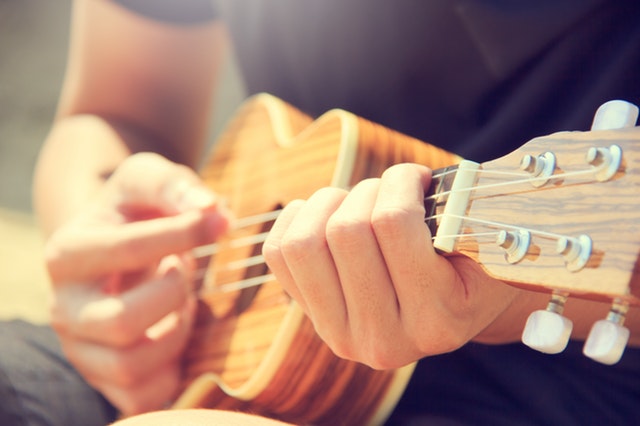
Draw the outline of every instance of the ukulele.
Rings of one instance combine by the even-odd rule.
[[[636,202],[640,175],[636,141],[620,138],[620,132],[598,132],[597,141],[583,133],[564,132],[531,141],[508,156],[479,165],[341,110],[332,110],[315,120],[273,96],[261,93],[245,102],[214,147],[213,153],[202,171],[202,178],[213,190],[225,196],[230,209],[238,219],[224,238],[194,253],[207,261],[193,335],[183,360],[185,375],[183,391],[173,408],[207,407],[251,412],[297,424],[381,424],[391,413],[411,377],[414,365],[384,372],[336,357],[316,334],[311,323],[278,284],[261,257],[261,244],[282,207],[294,199],[308,198],[315,190],[327,186],[349,188],[364,178],[379,176],[391,165],[402,162],[422,163],[434,169],[431,192],[425,197],[426,223],[431,228],[435,246],[440,252],[466,255],[481,264],[489,275],[515,286],[551,293],[550,308],[536,312],[528,328],[532,346],[547,352],[557,350],[559,337],[534,339],[557,323],[566,297],[573,296],[612,301],[615,315],[607,321],[620,328],[628,306],[640,305],[640,288],[637,276],[637,248],[640,244],[640,211]]]

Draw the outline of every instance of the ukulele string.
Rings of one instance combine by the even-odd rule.
[[[259,286],[271,281],[275,281],[275,276],[270,273],[214,286],[202,286],[207,292],[222,293],[232,292]],[[261,255],[257,255],[248,258],[226,263],[224,266],[224,271],[228,271],[241,270],[252,266],[265,265],[265,258]],[[491,232],[483,232],[447,235],[445,238],[456,238],[487,237],[485,236],[494,237],[499,233],[496,230]],[[210,268],[206,266],[196,270],[194,280],[204,280]],[[267,233],[262,233],[256,242],[263,242],[266,237]],[[207,246],[207,251],[211,251],[211,246],[216,244]]]
[[[222,293],[227,293],[242,290],[259,286],[271,281],[277,280],[273,274],[270,273],[262,275],[222,284],[212,287],[206,287],[207,292]],[[241,260],[233,262],[227,263],[224,269],[225,271],[236,270],[240,270],[250,266],[265,264],[264,258],[261,254],[245,260]],[[455,238],[459,239],[463,238],[494,237],[498,235],[496,230],[491,232],[483,232],[459,234],[454,234],[443,236],[446,238]],[[208,266],[196,270],[195,280],[205,279],[206,275],[209,270]]]
[[[266,274],[264,275],[258,276],[233,282],[223,284],[216,286],[212,288],[207,288],[207,292],[224,293],[228,293],[232,292],[239,291],[246,289],[260,286],[268,282],[277,280],[273,274]]]
[[[454,172],[469,172],[485,174],[505,175],[514,176],[519,178],[525,176],[525,178],[490,184],[486,184],[453,190],[445,191],[425,197],[425,201],[430,200],[436,200],[441,197],[457,193],[482,190],[519,185],[520,184],[553,179],[573,177],[587,175],[592,175],[598,171],[601,166],[595,168],[562,173],[549,176],[543,176],[537,177],[514,172],[494,171],[481,169],[473,170],[458,170]],[[448,174],[449,172],[443,174]]]
[[[456,192],[475,191],[528,183],[537,180],[543,180],[581,176],[594,173],[594,169],[562,173],[548,177],[533,177],[521,173],[502,171],[495,171],[479,169],[472,172],[487,174],[510,176],[518,178],[512,181],[481,185],[452,191],[447,191],[425,197],[425,201],[452,194]],[[496,222],[464,216],[453,215],[449,214],[449,216],[481,224],[490,228],[503,229],[525,230],[542,238],[555,239],[562,238],[562,235]],[[213,289],[217,292],[230,292],[258,286],[275,279],[272,273],[258,276],[234,282],[222,284]],[[232,229],[237,230],[253,225],[263,224],[276,219],[283,209],[277,209],[272,211],[242,218],[234,221]],[[234,248],[264,243],[268,235],[268,231],[244,237],[237,238],[229,241],[227,247]],[[239,270],[253,266],[265,264],[264,256],[257,255],[249,258],[227,263],[224,270]],[[195,259],[215,256],[222,248],[221,243],[213,243],[193,248],[192,253]],[[448,235],[438,235],[439,238],[454,238],[459,239],[463,238],[496,237],[499,231],[483,232],[460,233]],[[208,270],[208,266],[196,270],[196,279],[204,279]],[[438,178],[450,174],[460,172],[460,170],[452,170],[432,176]],[[441,218],[444,214],[436,214],[424,218],[425,222],[435,219]],[[437,237],[432,236],[432,241]]]
[[[238,219],[234,219],[231,225],[231,230],[238,230],[253,225],[261,225],[274,220],[278,217],[282,210],[281,208],[274,210]],[[218,243],[213,243],[211,244],[203,245],[192,249],[192,254],[196,259],[214,255],[221,249]],[[230,242],[232,248],[237,248],[242,246],[264,242],[262,238],[266,237],[267,233],[262,233],[246,237],[238,238]]]
[[[446,216],[463,220],[478,223],[486,226],[489,228],[495,228],[501,230],[508,229],[522,231],[526,231],[541,238],[553,240],[557,240],[561,238],[565,238],[566,236],[549,232],[519,226],[515,225],[481,219],[468,216],[448,214]],[[444,238],[451,238],[465,236],[476,236],[480,234],[476,233],[465,233],[467,234],[447,235],[437,236]],[[426,218],[425,221],[440,218],[445,216],[444,214],[437,214]],[[485,234],[490,234],[497,235],[499,231],[487,233]],[[435,235],[432,240],[436,238]]]
[[[430,200],[459,192],[476,191],[525,183],[529,183],[533,180],[540,179],[540,180],[549,178],[534,178],[528,177],[525,179],[519,179],[512,181],[481,185],[468,188],[459,189],[454,191],[447,191],[425,197],[424,200]],[[252,225],[264,224],[277,218],[282,211],[282,209],[275,210],[235,220],[232,226],[233,231],[239,229]],[[246,237],[239,238],[230,242],[230,247],[235,248],[247,245],[264,242],[267,232]],[[204,245],[193,249],[194,257],[199,258],[214,255],[218,252],[220,247],[218,243]],[[520,178],[525,175],[521,173],[499,171],[495,171],[479,169],[473,173],[493,174],[514,176]],[[593,170],[581,170],[583,171],[567,172],[551,176],[554,178],[562,178],[578,176],[593,173]],[[441,177],[448,174],[458,172],[458,170],[452,170],[434,175],[434,177]],[[425,220],[435,219],[435,215],[430,217],[425,217]]]
[[[550,179],[546,177],[535,178],[520,173],[503,171],[495,171],[480,169],[473,172],[476,173],[513,176],[520,178],[526,176],[526,179],[519,179],[512,181],[489,184],[460,189],[453,191],[447,191],[425,197],[424,200],[430,200],[460,192],[476,191],[526,183],[537,180]],[[263,224],[276,219],[282,211],[281,209],[275,210],[235,220],[231,229],[240,229],[252,225]],[[259,243],[264,241],[263,237],[266,237],[267,233],[263,233],[252,236],[238,239],[231,242],[231,247],[236,248],[246,245]],[[213,255],[220,249],[217,243],[195,247],[193,251],[195,257],[198,258]],[[579,176],[594,173],[594,169],[590,169],[572,172],[567,172],[552,176],[554,179]],[[440,177],[460,171],[458,170],[452,170],[434,175],[434,177]],[[425,220],[429,220],[436,217],[426,217]],[[596,173],[599,168],[595,168]]]

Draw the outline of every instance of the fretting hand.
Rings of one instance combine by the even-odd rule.
[[[428,168],[413,164],[402,164],[389,168],[380,179],[368,179],[358,184],[349,192],[334,188],[320,189],[306,201],[294,201],[285,208],[272,229],[263,250],[267,262],[279,281],[311,319],[318,333],[337,355],[379,368],[399,367],[426,355],[442,353],[456,349],[477,336],[511,305],[519,291],[489,277],[473,262],[463,257],[443,257],[434,250],[429,230],[425,223],[424,195],[432,174]]]

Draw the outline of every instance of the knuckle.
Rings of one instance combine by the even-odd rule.
[[[104,319],[102,326],[105,340],[117,347],[126,347],[134,343],[138,337],[133,334],[130,322],[125,313],[120,313]]]
[[[371,232],[371,226],[369,222],[355,218],[334,215],[327,221],[326,232],[326,238],[331,246],[342,247],[347,250],[357,245],[363,235]]]
[[[359,361],[372,368],[378,370],[385,370],[398,367],[402,361],[398,349],[404,346],[397,343],[395,339],[387,337],[389,334],[384,332],[382,328],[378,327],[374,327],[361,330],[358,340],[357,348],[359,348],[358,355]]]
[[[441,325],[440,327],[430,327],[416,330],[414,336],[414,343],[420,353],[428,356],[451,352],[461,347],[466,341],[461,335],[445,325]]]
[[[310,235],[301,233],[297,233],[294,235],[285,235],[282,240],[280,250],[283,258],[290,262],[297,263],[303,262],[315,256],[318,252],[326,247],[326,243],[324,238],[315,238]]]
[[[337,357],[348,360],[357,361],[353,347],[348,339],[343,338],[334,336],[325,340],[327,344],[331,350]]]
[[[385,370],[397,368],[401,366],[401,360],[395,350],[392,350],[390,346],[375,342],[370,345],[368,350],[363,355],[363,363],[376,370]]]
[[[313,321],[313,325],[316,333],[331,351],[335,355],[340,358],[348,360],[356,360],[355,354],[350,333],[346,332],[348,327],[337,329],[324,322],[318,321]]]
[[[271,267],[276,267],[283,264],[283,254],[282,256],[280,245],[276,243],[269,239],[267,239],[262,247],[262,254],[267,264]]]
[[[405,209],[395,208],[385,208],[383,209],[375,209],[372,214],[371,219],[371,225],[374,231],[377,236],[393,236],[398,234],[402,230],[404,226],[410,219],[414,213]]]
[[[139,379],[138,368],[134,363],[128,361],[127,357],[120,354],[121,353],[115,353],[107,365],[104,365],[105,371],[108,375],[110,379],[116,386],[127,389],[135,386]]]

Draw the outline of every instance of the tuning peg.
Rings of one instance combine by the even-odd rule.
[[[596,321],[592,327],[583,348],[583,354],[588,357],[596,361],[607,365],[611,365],[616,363],[620,360],[628,342],[630,335],[629,329],[623,326],[624,321],[628,306],[622,303],[616,303],[615,302],[606,319]]]
[[[586,156],[586,162],[597,168],[595,176],[598,181],[604,182],[612,178],[619,170],[622,160],[622,149],[616,145],[612,145],[608,148],[600,147],[592,147],[588,149]]]
[[[547,152],[535,157],[527,154],[522,158],[519,166],[520,170],[529,173],[531,176],[530,181],[533,186],[538,187],[545,185],[553,174],[556,168],[556,156],[551,152]]]
[[[560,293],[553,293],[546,310],[538,310],[532,313],[528,318],[522,334],[522,342],[533,349],[549,354],[554,354],[562,352],[566,347],[570,338],[573,324],[569,319],[561,315],[567,298],[566,294]]]
[[[639,113],[638,107],[631,103],[621,100],[612,100],[601,105],[595,113],[591,128],[593,130],[601,130],[618,129],[630,127],[634,127]]]
[[[592,253],[593,244],[591,238],[586,235],[581,235],[577,238],[561,237],[557,240],[556,253],[560,255],[564,258],[567,269],[573,272],[575,272],[583,268],[589,260]]]
[[[505,259],[510,263],[517,263],[525,257],[529,249],[531,242],[531,233],[526,230],[508,231],[502,230],[498,232],[496,239],[496,244],[505,250]]]

